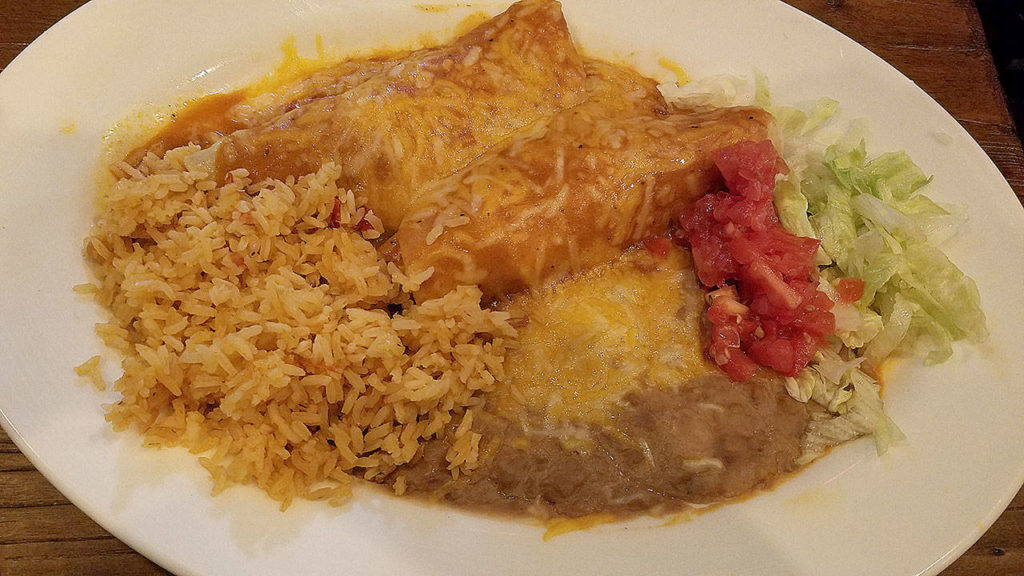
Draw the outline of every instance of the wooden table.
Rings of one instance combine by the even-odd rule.
[[[1024,154],[1008,113],[975,6],[964,0],[789,0],[794,5],[829,24],[871,49],[920,85],[959,120],[995,162],[1024,203]],[[167,573],[100,528],[54,489],[0,429],[0,576],[66,574],[138,575]],[[1024,574],[1024,494],[1023,490],[989,531],[966,554],[944,572],[944,576]],[[38,2],[0,0],[0,71],[23,49],[54,22],[82,4],[82,0],[53,0]]]

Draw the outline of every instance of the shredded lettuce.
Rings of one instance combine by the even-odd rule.
[[[822,187],[821,198],[809,205],[809,219],[816,232],[815,236],[820,239],[822,248],[832,261],[836,262],[841,268],[847,261],[847,253],[857,238],[857,221],[852,202],[852,196],[849,191],[835,184],[827,184]]]
[[[837,306],[837,335],[848,348],[862,350],[869,365],[876,366],[894,352],[924,348],[928,363],[942,362],[952,355],[952,343],[961,340],[980,342],[988,336],[976,284],[947,258],[938,246],[953,236],[964,218],[962,210],[940,205],[920,192],[932,180],[903,152],[886,153],[873,158],[868,155],[862,127],[858,127],[826,148],[823,155],[809,159],[805,155],[792,163],[800,168],[779,184],[775,201],[783,225],[796,234],[819,238],[827,260],[823,275],[837,279],[848,275],[865,281],[865,294],[857,304],[859,313]],[[825,124],[821,119],[836,111],[833,99],[815,104],[813,113],[800,116],[791,112],[784,113],[783,140],[804,139]],[[758,101],[771,107],[766,88],[760,88]]]
[[[814,411],[803,441],[801,461],[808,462],[820,456],[828,448],[865,434],[870,434],[875,441],[877,453],[883,454],[891,443],[904,439],[904,435],[884,411],[878,383],[858,367],[864,359],[856,357],[844,358],[838,353],[824,348],[816,354],[815,362],[794,378],[787,378],[787,391],[797,399],[811,400],[824,410]]]
[[[856,148],[844,150],[836,145],[830,146],[826,151],[824,162],[834,174],[837,181],[843,186],[857,193],[873,196],[888,203],[898,200],[905,200],[922,187],[929,183],[931,179],[925,176],[919,167],[903,152],[888,153],[867,161],[866,143],[863,139]]]
[[[819,238],[825,257],[821,285],[837,301],[831,282],[851,276],[865,281],[864,294],[856,304],[835,304],[836,334],[843,349],[871,368],[878,368],[885,359],[898,352],[924,349],[927,364],[943,362],[953,354],[952,343],[957,340],[980,341],[988,336],[976,284],[947,258],[938,246],[953,236],[964,219],[963,210],[939,205],[920,192],[932,181],[904,152],[887,153],[873,158],[868,155],[863,125],[856,125],[817,156],[806,137],[815,133],[835,110],[834,101],[826,99],[814,106],[815,113],[802,115],[783,109],[780,122],[784,142],[797,141],[801,144],[783,154],[796,169],[778,186],[775,200],[782,224],[795,234]],[[903,435],[883,411],[877,384],[858,366],[836,379],[837,371],[851,365],[821,353],[806,371],[786,386],[796,399],[816,401],[827,412],[812,419],[805,442],[803,458],[812,459],[828,447],[862,434],[872,434],[880,454]],[[757,100],[774,112],[763,87]],[[844,390],[852,390],[850,397],[836,405]]]
[[[900,348],[926,348],[928,363],[942,362],[952,355],[952,342],[963,340],[978,342],[988,337],[976,284],[949,260],[935,243],[950,237],[961,217],[917,193],[930,181],[905,154],[888,154],[869,160],[862,142],[856,149],[843,153],[830,146],[823,160],[835,178],[825,192],[829,202],[824,206],[808,205],[809,219],[821,239],[823,247],[841,274],[861,278],[867,283],[863,303],[878,310],[886,327],[877,337],[885,337],[879,344],[843,341],[850,347],[868,346],[868,361],[875,365]],[[909,310],[912,321],[904,328]]]
[[[755,94],[754,89],[746,79],[736,76],[720,75],[693,80],[682,85],[675,83],[660,84],[658,88],[665,98],[681,108],[700,110],[740,105],[753,105],[755,101]]]
[[[798,184],[787,179],[777,182],[773,201],[780,220],[786,229],[800,236],[811,237],[815,236],[815,230],[808,217],[808,202],[806,198],[800,191]]]
[[[904,339],[909,331],[913,320],[916,306],[900,294],[896,293],[889,304],[888,299],[883,300],[884,304],[883,311],[884,316],[883,329],[863,347],[863,355],[869,364],[876,366],[890,356]]]
[[[844,410],[838,415],[831,412],[814,414],[808,426],[808,430],[802,442],[802,454],[798,462],[806,463],[819,457],[829,448],[865,434],[870,434],[875,443],[877,454],[885,454],[890,444],[906,439],[905,435],[885,413],[880,395],[880,387],[870,376],[859,370],[855,370],[850,373],[848,387],[852,389],[852,394],[844,405]]]

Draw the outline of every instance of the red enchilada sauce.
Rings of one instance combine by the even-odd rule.
[[[246,127],[230,114],[231,110],[245,98],[245,91],[236,91],[228,93],[209,95],[195,101],[173,115],[169,124],[143,145],[135,149],[127,155],[126,160],[130,165],[137,165],[148,151],[160,156],[169,150],[192,143],[207,147],[224,135]]]

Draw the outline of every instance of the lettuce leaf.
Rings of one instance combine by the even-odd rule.
[[[834,144],[826,150],[824,162],[832,171],[838,181],[845,187],[858,193],[872,195],[888,203],[905,199],[930,182],[931,178],[926,176],[905,152],[887,153],[867,161],[866,141],[862,140],[857,147],[845,150]]]
[[[946,361],[952,354],[952,343],[961,340],[980,342],[988,336],[977,286],[937,246],[952,236],[963,219],[963,212],[939,205],[919,192],[932,180],[903,152],[887,153],[870,159],[863,139],[850,148],[848,138],[827,148],[821,160],[828,174],[817,173],[818,179],[804,178],[797,190],[806,200],[807,219],[832,264],[833,277],[850,276],[865,280],[865,292],[858,305],[878,313],[884,326],[871,338],[855,329],[838,330],[839,339],[850,348],[861,349],[869,365],[877,366],[887,356],[898,351],[924,349],[928,364]],[[807,236],[806,227],[794,213],[801,208],[800,200],[785,188],[780,203],[788,216],[780,218],[784,226],[800,222],[790,230]],[[848,322],[853,318],[846,309],[838,311],[840,319]]]
[[[796,398],[804,397],[813,401],[825,411],[812,412],[807,432],[802,441],[802,453],[799,463],[813,461],[829,448],[865,434],[872,435],[878,454],[884,454],[891,443],[905,439],[904,434],[884,412],[878,383],[858,367],[862,358],[844,359],[838,354],[829,350],[821,350],[816,356],[816,362],[795,377],[787,379],[787,391]]]

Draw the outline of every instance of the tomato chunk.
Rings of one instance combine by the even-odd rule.
[[[840,301],[846,303],[853,303],[859,301],[863,295],[865,283],[862,279],[851,277],[847,277],[839,280],[836,287]]]
[[[668,255],[672,245],[672,241],[667,236],[650,236],[641,240],[641,245],[655,256],[659,258],[663,258]]]
[[[340,227],[341,202],[339,198],[335,197],[333,200],[333,206],[327,220],[328,227],[332,228],[336,228]]]
[[[769,141],[740,143],[721,150],[715,155],[715,162],[725,181],[726,190],[705,195],[679,218],[679,230],[672,236],[677,242],[690,248],[699,280],[712,289],[707,317],[711,327],[711,340],[706,353],[734,380],[744,380],[752,376],[759,364],[790,376],[800,373],[834,329],[831,299],[817,289],[817,267],[813,261],[820,243],[815,239],[795,236],[782,227],[772,202],[776,176],[787,172],[788,168]],[[856,287],[850,283],[847,294],[852,297]],[[861,282],[856,298],[864,288]]]

